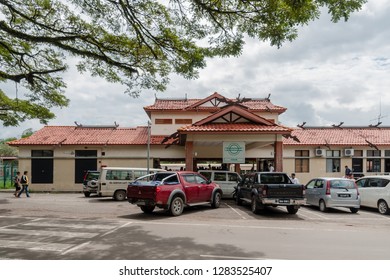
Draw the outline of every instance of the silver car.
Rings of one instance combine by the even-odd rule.
[[[306,203],[310,205],[318,206],[321,212],[325,212],[328,208],[335,207],[345,207],[349,208],[352,213],[357,213],[360,207],[360,201],[361,203],[359,192],[354,180],[343,178],[325,178],[317,178],[313,179],[307,183],[306,188]]]

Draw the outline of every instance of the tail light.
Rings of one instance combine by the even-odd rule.
[[[306,191],[305,184],[304,186],[302,183],[302,191],[304,197],[306,193]]]
[[[155,190],[156,193],[159,193],[161,191],[161,187],[156,187]]]
[[[327,181],[326,188],[326,195],[330,195],[330,186],[331,182],[329,181]]]
[[[262,189],[262,194],[263,196],[267,196],[268,189],[268,185],[264,185]]]

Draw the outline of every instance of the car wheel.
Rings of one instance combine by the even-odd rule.
[[[379,213],[384,215],[385,214],[389,214],[390,212],[389,208],[386,202],[387,201],[381,200],[378,203],[378,209]]]
[[[236,196],[235,199],[236,205],[241,206],[242,205],[242,201],[240,197],[240,193],[238,192],[236,192]]]
[[[184,205],[183,199],[181,197],[177,196],[172,201],[169,209],[172,216],[177,216],[181,215],[183,211]]]
[[[322,212],[326,212],[327,210],[327,208],[324,200],[320,200],[319,205],[319,210]]]
[[[141,209],[144,213],[148,214],[153,212],[155,208],[155,206],[140,206]]]
[[[218,192],[217,191],[214,195],[212,204],[211,205],[212,208],[219,208],[221,203],[221,194]]]
[[[251,211],[255,214],[259,214],[260,210],[259,206],[257,204],[255,196],[252,196],[251,203]]]
[[[123,190],[119,190],[117,191],[116,191],[114,195],[114,199],[118,201],[121,201],[126,199],[126,192]]]
[[[84,192],[84,196],[86,197],[90,197],[90,192]]]
[[[351,207],[350,210],[352,213],[357,213],[359,210],[359,208],[355,208]]]
[[[297,213],[299,208],[298,206],[290,205],[288,207],[287,205],[287,210],[289,214],[295,214]]]

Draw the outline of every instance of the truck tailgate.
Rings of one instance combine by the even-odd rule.
[[[129,199],[133,198],[142,199],[154,199],[155,197],[156,190],[156,186],[146,185],[129,185],[127,189],[127,198]]]
[[[267,197],[272,198],[281,198],[285,197],[294,198],[300,198],[304,197],[302,185],[292,184],[281,184],[275,185],[270,184],[268,187]]]

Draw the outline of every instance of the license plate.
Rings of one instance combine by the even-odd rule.
[[[351,195],[349,194],[338,194],[339,197],[344,197],[342,198],[351,197]]]
[[[279,199],[279,203],[290,203],[290,199]]]

